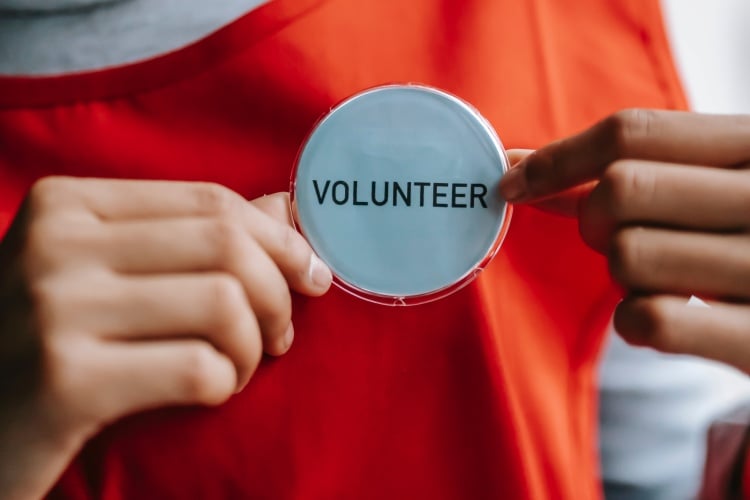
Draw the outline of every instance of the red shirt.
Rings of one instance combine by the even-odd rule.
[[[600,344],[616,298],[603,261],[579,240],[576,222],[522,207],[516,211],[506,242],[495,260],[475,283],[449,298],[422,307],[392,308],[365,303],[335,289],[322,299],[294,298],[295,345],[287,356],[265,360],[247,389],[219,408],[166,409],[130,417],[109,428],[87,445],[52,493],[53,498],[263,498],[286,499],[446,498],[595,499],[601,497],[597,480],[595,369]],[[656,0],[357,0],[274,0],[197,44],[153,60],[99,72],[51,78],[0,78],[0,220],[9,220],[32,181],[48,174],[217,181],[250,198],[285,189],[298,146],[318,117],[343,98],[362,89],[387,82],[418,82],[443,88],[473,103],[493,124],[507,147],[534,147],[576,131],[615,110],[628,107],[683,108],[685,104],[668,51]]]

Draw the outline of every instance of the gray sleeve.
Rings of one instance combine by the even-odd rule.
[[[600,445],[604,486],[607,500],[685,500],[697,497],[700,490],[706,457],[708,428],[716,418],[750,398],[750,379],[743,373],[723,365],[694,357],[663,354],[650,349],[629,346],[613,332],[605,350],[600,375]]]

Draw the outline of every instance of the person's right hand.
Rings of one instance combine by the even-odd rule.
[[[279,194],[248,202],[234,192],[214,184],[61,178],[46,178],[34,185],[0,248],[0,498],[33,498],[43,495],[83,443],[105,424],[130,413],[165,405],[222,403],[247,383],[265,352],[275,356],[288,351],[293,338],[290,289],[315,297],[328,291],[332,274],[290,224],[287,195]]]
[[[726,363],[750,374],[750,212],[750,115],[709,115],[676,111],[631,109],[615,113],[574,136],[557,140],[534,152],[518,150],[508,154],[516,163],[500,183],[500,194],[512,203],[528,203],[559,214],[576,216],[583,241],[607,258],[612,278],[620,285],[624,300],[618,304],[613,318],[616,331],[630,342],[671,353],[695,355]],[[684,307],[692,295],[705,298],[711,307]]]

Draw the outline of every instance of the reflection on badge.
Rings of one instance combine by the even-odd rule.
[[[443,297],[465,286],[487,265],[499,248],[509,226],[512,208],[499,196],[497,186],[509,166],[503,146],[489,123],[472,107],[457,97],[430,87],[415,85],[389,85],[366,90],[340,103],[318,122],[300,149],[291,180],[292,211],[297,227],[334,274],[334,284],[363,299],[387,305],[409,305],[427,302]]]

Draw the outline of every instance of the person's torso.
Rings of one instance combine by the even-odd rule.
[[[321,299],[294,298],[295,346],[284,358],[265,360],[247,389],[217,409],[170,409],[134,416],[112,426],[91,442],[65,475],[51,496],[71,498],[598,498],[595,434],[595,360],[615,300],[603,260],[579,241],[576,222],[524,208],[516,210],[507,239],[497,257],[474,284],[437,303],[408,308],[388,308],[359,301],[336,289]],[[33,180],[48,174],[220,181],[248,198],[286,189],[297,148],[317,118],[339,100],[362,89],[387,82],[419,82],[443,88],[471,102],[490,120],[507,147],[532,147],[577,130],[615,110],[632,106],[685,107],[663,34],[657,1],[498,1],[274,0],[197,44],[155,60],[94,73],[50,78],[0,78],[0,216],[8,220]]]

